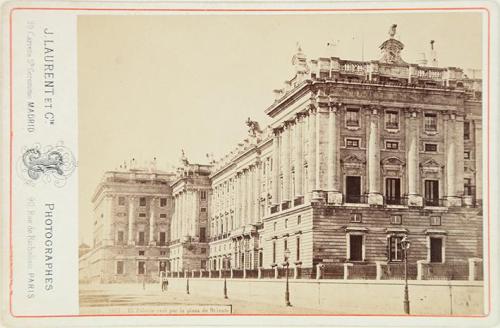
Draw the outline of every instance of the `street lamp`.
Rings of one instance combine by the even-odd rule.
[[[284,254],[284,261],[283,266],[285,269],[286,282],[285,301],[286,306],[291,306],[290,299],[289,284],[289,280],[288,273],[289,263],[288,258],[289,260],[290,253],[289,249],[285,249]]]
[[[224,268],[223,272],[224,280],[224,298],[227,299],[228,299],[227,292],[227,285],[226,276],[226,272],[225,272],[227,268],[227,261],[228,259],[226,255],[224,255],[223,260],[223,264]]]
[[[404,259],[404,276],[405,280],[404,297],[404,310],[405,314],[410,314],[410,306],[408,288],[408,260],[407,253],[410,247],[410,243],[407,237],[405,235],[401,241],[401,246],[403,251]]]
[[[186,293],[189,294],[190,294],[189,285],[189,270],[187,267],[186,274]]]

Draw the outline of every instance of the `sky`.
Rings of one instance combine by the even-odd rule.
[[[404,61],[414,63],[422,52],[428,51],[430,40],[434,40],[440,67],[482,68],[482,17],[478,13],[425,13],[355,14],[351,13],[266,15],[176,15],[79,16],[78,22],[79,137],[80,241],[91,245],[92,213],[91,197],[105,171],[115,169],[124,161],[133,158],[141,162],[157,157],[158,167],[167,169],[178,164],[182,148],[191,162],[207,163],[206,153],[213,153],[216,160],[227,153],[246,137],[247,128],[244,122],[249,117],[265,126],[270,123],[263,111],[274,102],[273,90],[283,87],[284,81],[293,77],[291,61],[298,41],[309,60],[326,55],[325,46],[328,41],[337,40],[339,58],[357,60],[375,60],[380,58],[379,45],[388,38],[389,26],[398,24],[396,37],[406,46],[401,55]]]

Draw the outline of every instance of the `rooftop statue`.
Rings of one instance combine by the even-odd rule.
[[[390,28],[388,34],[389,32],[389,36],[392,38],[394,38],[395,34],[396,34],[397,24],[393,24]]]
[[[258,122],[256,121],[251,120],[249,116],[246,122],[245,122],[246,124],[249,128],[248,132],[250,136],[255,137],[263,131],[261,130]]]

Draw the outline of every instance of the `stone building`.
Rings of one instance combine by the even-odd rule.
[[[175,211],[171,223],[171,240],[169,248],[169,259],[170,269],[173,271],[196,270],[205,269],[208,256],[208,220],[211,190],[209,175],[211,165],[190,164],[183,154],[182,164],[178,170],[177,176],[171,185]]]
[[[125,168],[115,171],[109,171],[105,173],[92,198],[94,209],[93,242],[92,249],[84,254],[80,259],[80,277],[82,281],[103,283],[148,280],[158,276],[159,272],[167,270],[168,248],[171,220],[174,208],[172,194],[171,182],[176,175],[159,171],[153,168],[137,168],[132,164],[130,169]]]
[[[477,71],[466,75],[461,68],[437,67],[437,53],[432,41],[430,63],[411,64],[404,61],[401,55],[404,45],[394,38],[395,30],[381,46],[381,59],[366,62],[341,59],[333,55],[308,61],[300,46],[292,60],[296,75],[286,82],[284,89],[275,90],[276,100],[266,111],[271,120],[270,126],[262,131],[256,122],[249,121],[249,137],[232,152],[214,165],[211,176],[213,191],[210,225],[210,268],[232,267],[250,269],[282,265],[285,249],[290,252],[290,265],[310,268],[320,263],[344,263],[361,264],[378,261],[397,262],[402,260],[401,239],[407,235],[411,243],[410,262],[452,263],[482,256],[482,123],[481,80]]]

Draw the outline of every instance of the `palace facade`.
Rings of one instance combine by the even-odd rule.
[[[263,130],[257,122],[248,120],[249,134],[232,152],[208,165],[193,165],[185,161],[176,176],[157,174],[137,189],[129,186],[127,197],[166,198],[168,204],[163,211],[161,206],[141,217],[141,205],[135,205],[120,219],[118,210],[106,210],[125,235],[144,241],[154,235],[155,241],[166,240],[169,246],[164,248],[157,243],[143,246],[156,264],[151,264],[151,271],[156,272],[165,266],[167,271],[270,268],[281,265],[286,259],[291,267],[312,268],[318,264],[341,263],[361,265],[378,261],[389,263],[402,261],[401,239],[406,236],[412,242],[408,257],[410,263],[454,263],[482,257],[482,97],[480,72],[472,71],[466,75],[461,68],[437,67],[437,58],[432,41],[430,63],[408,64],[401,56],[404,45],[392,35],[380,45],[381,59],[371,61],[340,60],[332,51],[328,57],[308,60],[299,46],[292,60],[296,76],[286,82],[284,88],[275,90],[276,100],[266,111],[271,123]],[[104,245],[109,247],[109,267],[115,277],[120,271],[115,256],[119,250],[138,257],[138,246],[129,239],[127,245],[114,248],[112,235],[120,230],[106,228],[98,221],[103,204],[113,209],[120,196],[104,184],[98,188],[94,201],[97,212],[94,249],[81,258],[88,259]],[[134,271],[140,276],[139,261],[137,257]],[[161,212],[166,215],[165,221],[153,216]],[[156,227],[146,229],[148,219]],[[170,234],[161,239],[161,231]],[[108,173],[114,176],[128,173]],[[159,185],[151,181],[166,181]]]

